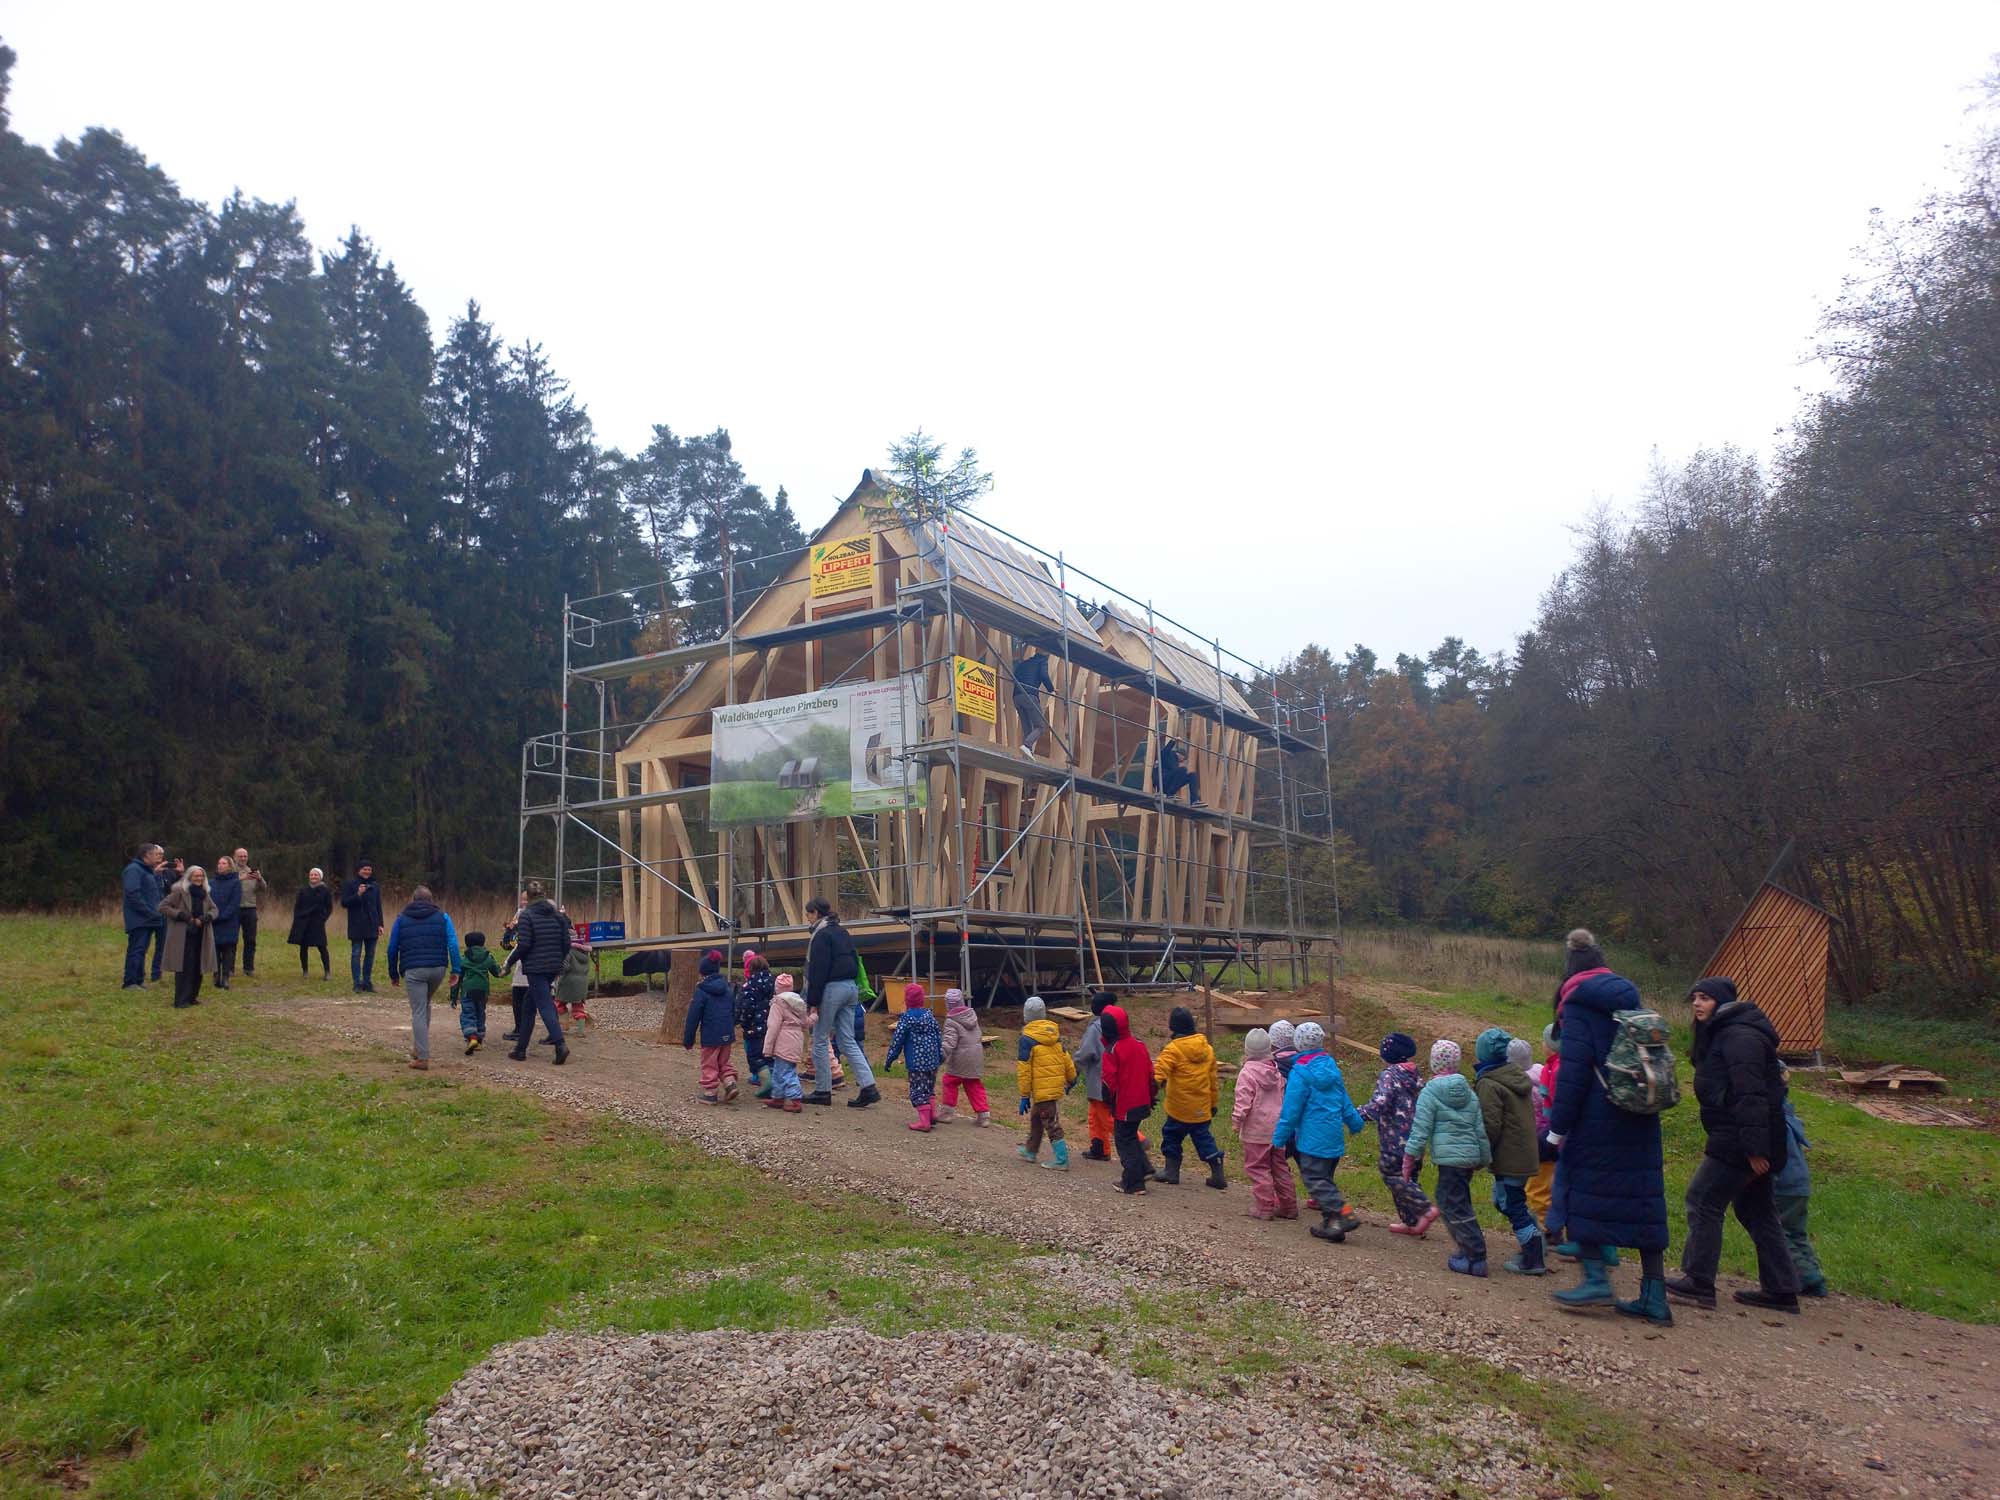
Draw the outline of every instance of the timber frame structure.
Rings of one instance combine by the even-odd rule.
[[[873,975],[959,985],[979,1003],[1116,988],[1200,987],[1237,965],[1236,983],[1257,983],[1275,960],[1309,982],[1313,956],[1339,951],[1326,708],[1211,640],[1182,638],[1150,607],[968,513],[911,516],[870,470],[804,549],[699,575],[726,628],[715,639],[674,644],[678,606],[648,603],[642,590],[564,602],[562,724],[523,745],[518,860],[522,882],[540,877],[561,904],[622,913],[624,936],[596,946],[691,951],[756,947],[778,967],[801,965],[810,930],[804,907],[815,894],[834,901]],[[707,827],[711,710],[855,682],[911,679],[921,725],[905,732],[904,785],[927,782],[922,808],[734,829]],[[1053,686],[1039,756],[1025,753],[1010,671],[1027,644],[1046,654]],[[993,723],[957,708],[954,657],[992,668]],[[1165,794],[1159,770],[1163,739],[1180,743],[1206,804]],[[664,698],[640,724],[614,725],[609,706],[617,683],[659,686]],[[742,600],[736,582],[746,569],[769,579]],[[1079,582],[1104,602],[1083,604]]]

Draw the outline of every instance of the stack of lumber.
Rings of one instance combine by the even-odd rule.
[[[1837,1075],[1844,1085],[1858,1091],[1903,1091],[1941,1093],[1946,1089],[1946,1080],[1938,1074],[1917,1068],[1894,1064],[1858,1071],[1843,1070]]]

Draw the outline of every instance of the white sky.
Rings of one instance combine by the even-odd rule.
[[[510,342],[536,338],[590,409],[602,440],[636,448],[659,420],[686,434],[726,424],[753,480],[787,488],[810,530],[896,436],[917,425],[979,452],[999,482],[987,515],[1256,660],[1308,642],[1419,651],[1451,632],[1490,650],[1522,630],[1590,507],[1636,494],[1655,446],[1670,459],[1724,441],[1766,452],[1814,374],[1802,361],[1876,205],[1897,213],[1943,182],[2000,35],[1992,4],[1428,7],[1092,5],[302,6],[11,0],[0,32],[16,49],[14,128],[43,145],[97,123],[117,127],[196,198],[293,198],[322,247],[356,223],[395,261],[442,332],[470,295]]]

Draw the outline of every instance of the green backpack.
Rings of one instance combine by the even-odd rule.
[[[1643,1116],[1659,1115],[1679,1102],[1680,1096],[1667,1024],[1656,1012],[1646,1009],[1614,1011],[1615,1035],[1598,1075],[1612,1104],[1622,1111]]]

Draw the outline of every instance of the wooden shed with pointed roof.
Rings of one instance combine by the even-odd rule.
[[[1702,974],[1729,978],[1736,984],[1740,997],[1759,1005],[1778,1030],[1781,1055],[1806,1058],[1819,1052],[1824,1043],[1832,914],[1771,877],[1764,880],[1704,968]]]

